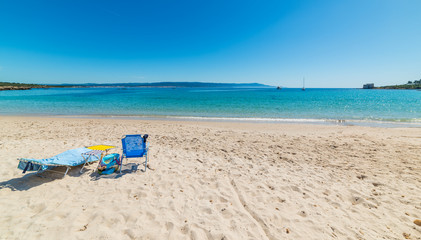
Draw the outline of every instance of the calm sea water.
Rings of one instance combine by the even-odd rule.
[[[53,89],[35,89],[23,91],[0,91],[0,114],[7,115],[88,115],[136,117],[163,117],[248,120],[259,121],[304,121],[327,122],[341,120],[348,122],[389,122],[421,125],[421,91],[405,90],[373,90],[351,89],[307,89],[303,91],[299,89],[286,89],[278,90],[274,89],[230,88],[69,88]]]

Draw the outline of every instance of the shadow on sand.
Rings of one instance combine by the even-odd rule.
[[[6,181],[0,182],[0,189],[8,188],[14,191],[25,191],[43,184],[51,182],[55,180],[59,180],[63,178],[65,173],[66,169],[65,167],[57,167],[52,171],[34,172],[25,174],[21,177],[11,179]],[[66,176],[77,177],[84,175],[86,171],[80,174],[80,167],[75,167],[70,169]]]
[[[116,171],[118,172],[107,175],[101,175],[96,171],[92,172],[90,175],[92,181],[96,181],[104,178],[109,179],[116,179],[120,178],[125,175],[134,173],[138,171],[139,164],[137,163],[129,163],[124,165],[123,164],[123,168],[120,174],[120,171]],[[139,170],[142,171],[144,170]]]
[[[14,191],[25,191],[37,186],[57,180],[63,179],[66,168],[64,167],[57,167],[52,171],[44,171],[39,173],[35,172],[26,174],[21,177],[11,179],[6,181],[0,182],[0,190],[3,189],[8,188]],[[69,171],[66,176],[75,177],[79,177],[90,172],[91,181],[95,181],[99,180],[103,178],[108,179],[116,179],[120,178],[125,175],[134,173],[138,171],[139,164],[135,163],[130,163],[123,166],[123,170],[109,175],[101,175],[96,171],[85,170],[80,174],[80,167],[75,167],[70,170]]]

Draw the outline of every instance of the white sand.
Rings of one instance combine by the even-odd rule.
[[[0,239],[231,239],[406,239],[421,239],[421,227],[414,224],[414,220],[421,219],[421,129],[391,129],[344,126],[325,126],[315,125],[153,121],[133,120],[38,118],[24,117],[0,117]],[[75,167],[63,180],[53,173],[23,174],[17,168],[17,157],[46,158],[72,148],[101,144],[121,145],[120,139],[123,134],[148,133],[150,137],[150,169],[145,173],[140,171],[100,178],[94,171],[96,164],[89,166],[83,174],[79,174],[80,167]],[[128,171],[136,160],[130,160],[124,169]]]

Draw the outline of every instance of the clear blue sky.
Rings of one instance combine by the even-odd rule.
[[[373,82],[377,85],[397,84],[421,78],[421,0],[326,0],[222,1],[88,1],[66,0],[40,1],[0,0],[0,81],[31,83],[82,83],[91,82],[102,83],[180,81],[223,82],[253,82],[290,87],[302,87],[302,77],[306,77],[306,87],[361,87],[363,83]]]

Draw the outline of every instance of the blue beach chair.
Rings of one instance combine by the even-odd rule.
[[[90,162],[97,161],[100,159],[100,154],[95,154],[88,158],[84,157],[85,154],[89,154],[93,152],[90,148],[82,148],[72,149],[59,154],[53,157],[44,159],[40,159],[20,158],[16,159],[19,161],[18,168],[22,170],[24,174],[27,171],[35,171],[40,172],[48,170],[52,171],[51,169],[58,166],[67,167],[63,177],[67,174],[71,167],[77,166],[83,164],[82,168],[81,168],[80,172],[82,172],[83,168],[86,164]]]
[[[122,165],[123,161],[124,158],[128,159],[129,158],[140,158],[145,157],[145,161],[144,164],[145,168],[144,171],[146,172],[147,167],[149,143],[146,143],[148,136],[148,134],[144,134],[143,136],[139,134],[135,135],[127,135],[123,136],[122,141],[122,154],[120,164]],[[121,172],[122,167],[121,165],[120,168],[120,174]]]

